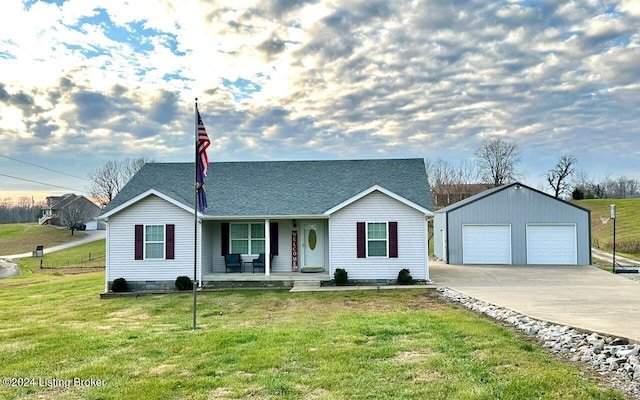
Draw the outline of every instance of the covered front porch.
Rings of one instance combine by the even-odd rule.
[[[328,222],[326,218],[278,218],[262,219],[252,218],[242,219],[238,218],[202,220],[202,266],[201,281],[205,284],[209,282],[267,282],[304,280],[309,281],[317,281],[330,280]],[[228,254],[235,255],[233,268],[228,263]],[[262,264],[258,266],[254,263],[260,255]],[[264,257],[268,253],[272,257]]]

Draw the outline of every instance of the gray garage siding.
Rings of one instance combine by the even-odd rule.
[[[463,260],[462,247],[462,224],[511,224],[512,258],[512,264],[527,264],[526,245],[526,225],[534,223],[575,223],[577,240],[577,264],[582,265],[590,265],[590,216],[589,211],[554,198],[543,193],[519,184],[514,184],[504,187],[490,190],[488,195],[481,194],[436,212],[434,223],[435,253],[440,258],[446,258],[442,247],[442,236],[438,234],[440,229],[447,227],[448,262],[452,264],[462,264]]]
[[[434,215],[433,232],[434,250],[434,254],[438,259],[446,261],[446,256],[443,241],[445,231],[446,223],[446,213],[435,212]]]

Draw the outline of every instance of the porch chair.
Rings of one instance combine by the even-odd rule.
[[[258,257],[258,258],[252,260],[253,267],[253,271],[255,274],[256,269],[261,270],[262,270],[263,273],[265,269],[265,253],[260,253]],[[270,254],[270,261],[272,262],[273,258],[273,254]]]
[[[236,253],[231,253],[233,254],[227,254],[223,257],[225,257],[225,270],[227,274],[231,268],[232,272],[235,270],[240,273],[242,272],[242,259],[240,254]]]
[[[264,273],[265,267],[265,255],[264,253],[260,253],[258,257],[258,258],[252,260],[253,270],[254,274],[255,273],[257,268],[259,270],[261,269]]]

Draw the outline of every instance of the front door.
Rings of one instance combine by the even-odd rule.
[[[302,255],[303,267],[316,267],[321,268],[323,267],[324,247],[323,241],[324,237],[323,232],[323,226],[321,222],[317,222],[313,223],[303,223],[303,232],[304,236],[302,242],[303,255]]]

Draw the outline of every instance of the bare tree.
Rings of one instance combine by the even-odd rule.
[[[625,198],[630,195],[637,193],[638,189],[638,181],[635,179],[630,179],[625,176],[623,176],[617,179],[609,179],[603,183],[606,189],[606,193],[609,198]]]
[[[104,206],[110,202],[124,186],[144,164],[151,161],[144,158],[129,159],[128,158],[121,161],[108,161],[101,167],[91,172],[89,175],[90,180],[92,181],[90,189],[91,194]]]
[[[477,185],[480,179],[479,171],[474,163],[467,160],[462,160],[457,164],[441,159],[434,160],[426,160],[425,164],[431,192],[434,200],[434,206],[439,207],[445,206],[470,196],[486,188],[481,185]]]
[[[481,176],[485,182],[491,183],[495,186],[499,186],[516,180],[519,175],[516,168],[520,160],[520,153],[517,145],[515,142],[504,140],[501,138],[492,138],[484,141],[474,154]]]
[[[575,164],[577,163],[577,159],[572,155],[563,155],[554,168],[548,171],[546,175],[546,179],[548,183],[554,191],[554,195],[557,199],[561,195],[569,192],[571,188],[569,179],[573,174],[575,170]]]
[[[479,183],[481,179],[481,175],[476,163],[469,160],[463,159],[457,166],[457,179],[459,183],[464,184],[474,184]]]
[[[91,217],[89,209],[80,205],[70,205],[70,206],[63,208],[59,216],[61,224],[71,230],[71,235],[74,235],[75,230],[83,229],[82,227]]]

